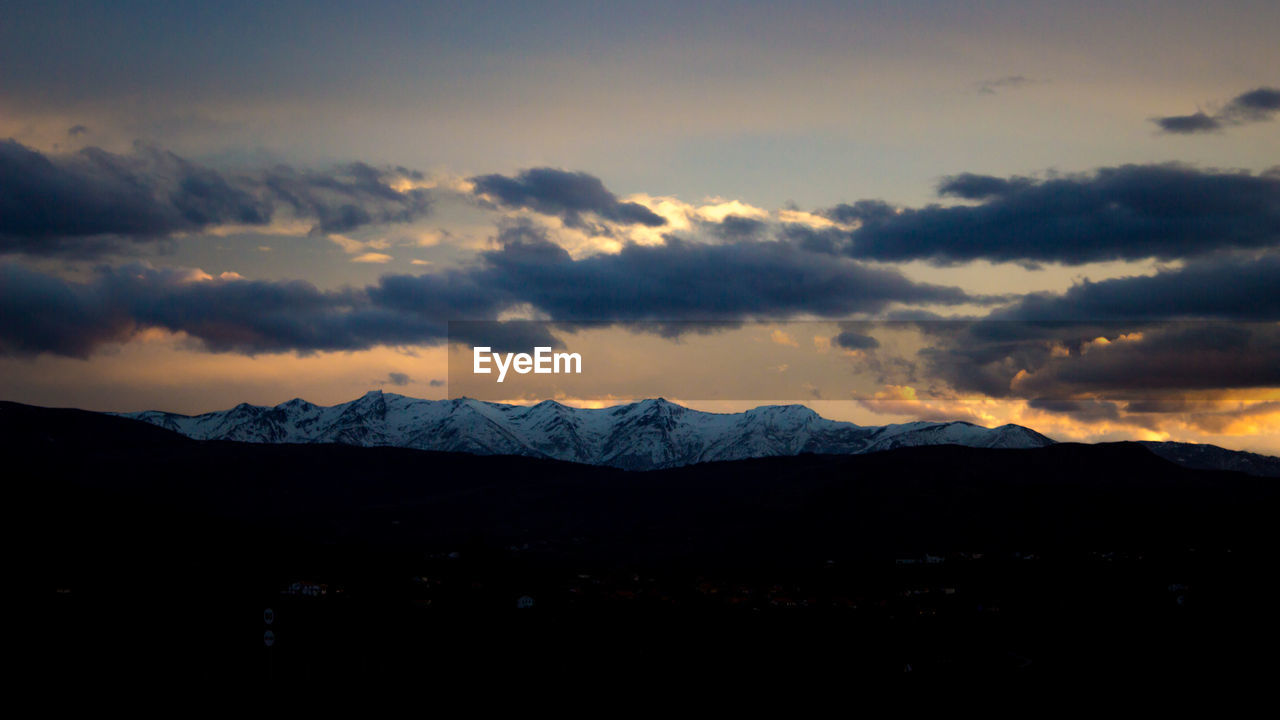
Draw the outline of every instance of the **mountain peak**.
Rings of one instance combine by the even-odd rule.
[[[166,427],[197,439],[218,439],[257,442],[333,443],[392,446],[471,453],[527,455],[642,470],[717,460],[731,460],[803,453],[856,454],[913,445],[957,444],[975,447],[1036,447],[1053,442],[1019,425],[988,429],[964,423],[918,423],[872,428],[826,419],[804,405],[761,406],[741,413],[698,412],[660,397],[607,408],[573,408],[549,399],[530,406],[486,402],[470,398],[422,401],[374,389],[356,400],[330,407],[317,407],[297,397],[267,413],[246,403],[226,411],[191,418],[165,413],[134,413],[129,416]]]
[[[963,445],[973,447],[1036,447],[1053,442],[1030,430],[1013,425],[991,430],[964,423],[912,423],[876,429],[824,418],[805,405],[765,405],[740,413],[700,413],[659,396],[602,409],[582,409],[546,399],[535,405],[506,405],[463,397],[446,400],[416,400],[375,389],[354,400],[330,407],[317,407],[298,397],[276,408],[276,413],[263,414],[261,408],[242,403],[236,409],[193,417],[159,413],[137,413],[132,416],[199,439],[229,439],[246,442],[337,442],[349,445],[409,447],[487,455],[528,455],[636,470],[647,470],[714,460],[730,460],[814,452],[818,454],[849,455],[914,445]]]
[[[405,396],[390,392],[386,392],[381,389],[375,389],[369,391],[353,402],[366,404],[371,403],[397,402],[403,400],[414,400]]]
[[[688,408],[661,397],[645,399],[633,404],[635,406],[640,408],[649,409],[676,410],[683,411],[688,409]]]
[[[746,414],[766,414],[811,417],[820,417],[815,411],[806,406],[798,404],[788,404],[786,405],[772,405],[758,406],[747,411]]]
[[[660,397],[604,408],[576,408],[548,399],[533,405],[507,405],[463,397],[446,400],[422,400],[375,390],[347,403],[325,407],[297,398],[272,408],[242,403],[231,409],[191,416],[155,411],[119,414],[172,430],[197,440],[227,440],[261,443],[338,443],[369,446],[389,446],[479,454],[523,455],[642,470],[705,462],[798,454],[861,454],[904,447],[948,444],[991,449],[1044,447],[1055,441],[1025,426],[1010,424],[989,428],[963,421],[939,422],[919,421],[882,426],[867,426],[827,419],[805,405],[768,405],[733,414],[695,411]],[[1184,466],[1244,471],[1256,475],[1280,476],[1280,458],[1237,452],[1204,445],[1173,443],[1143,443],[1150,451]]]

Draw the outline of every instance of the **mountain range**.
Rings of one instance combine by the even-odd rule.
[[[228,410],[190,416],[149,410],[125,415],[201,440],[227,440],[261,443],[336,443],[363,446],[384,446],[490,455],[522,455],[636,470],[660,469],[702,462],[803,454],[860,454],[902,447],[947,444],[984,448],[1032,448],[1053,444],[1052,440],[1023,426],[1007,425],[990,429],[962,422],[937,423],[919,422],[872,427],[830,420],[802,405],[762,406],[744,412],[724,414],[696,411],[660,398],[600,409],[573,408],[550,400],[528,406],[493,403],[473,399],[423,400],[373,390],[357,400],[325,408],[298,398],[272,407],[242,404]]]
[[[567,656],[608,657],[609,649],[588,644],[625,642],[645,664],[674,647],[704,668],[711,647],[729,659],[829,657],[831,647],[854,648],[859,673],[900,670],[907,650],[916,667],[972,671],[1033,659],[1036,669],[1102,668],[1127,677],[1137,667],[1164,673],[1241,655],[1235,639],[1263,637],[1268,627],[1249,610],[1278,591],[1269,565],[1276,552],[1280,486],[1268,478],[1178,466],[1137,443],[1055,443],[1028,449],[991,449],[927,443],[952,433],[995,440],[995,431],[950,424],[915,426],[921,446],[844,455],[805,454],[692,464],[645,472],[519,455],[429,451],[326,441],[343,437],[391,441],[396,428],[432,413],[453,417],[458,433],[485,412],[512,433],[554,411],[381,396],[331,408],[243,408],[186,421],[209,434],[258,431],[258,442],[198,441],[154,424],[102,413],[0,403],[0,450],[9,461],[10,532],[30,546],[32,594],[42,586],[58,677],[214,679],[226,686],[266,660],[268,680],[283,667],[337,684],[364,673],[437,677],[463,663],[469,675],[496,655],[495,677],[527,648],[563,648]],[[787,453],[841,427],[785,407],[715,417],[652,401],[598,411],[570,412],[585,427],[643,428],[668,423],[686,433],[701,422],[787,433],[781,419],[808,418],[809,439],[778,447]],[[910,426],[854,428],[845,434],[865,448],[912,437]],[[140,627],[176,628],[183,640],[161,655],[136,638]],[[273,657],[256,641],[265,607],[275,609]],[[1243,662],[1265,668],[1267,644],[1252,642]],[[299,584],[328,589],[326,597],[293,594]],[[535,616],[517,608],[524,597],[536,598]],[[1131,648],[1108,645],[1115,638],[1132,638]]]
[[[803,405],[763,406],[739,413],[713,413],[694,410],[659,398],[599,409],[573,408],[550,400],[527,406],[486,402],[473,399],[423,400],[375,390],[354,401],[332,406],[318,406],[298,398],[272,407],[241,404],[231,409],[192,416],[156,411],[121,414],[200,440],[226,440],[259,443],[335,443],[360,446],[386,446],[487,455],[513,455],[553,459],[633,470],[661,469],[703,462],[805,454],[862,454],[898,448],[949,444],[978,448],[1039,448],[1055,443],[1049,437],[1013,423],[989,429],[964,422],[916,422],[868,427],[824,418]],[[1150,442],[1146,447],[1162,457],[1190,467],[1245,471],[1251,474],[1280,476],[1280,459],[1201,445]]]

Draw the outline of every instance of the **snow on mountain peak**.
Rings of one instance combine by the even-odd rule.
[[[230,410],[189,416],[153,411],[124,414],[202,440],[220,439],[253,442],[338,443],[492,454],[518,454],[641,470],[684,465],[697,462],[807,453],[853,454],[917,445],[956,444],[978,447],[1038,447],[1054,441],[1016,424],[990,429],[962,422],[940,423],[918,422],[869,428],[825,418],[804,405],[765,405],[740,413],[715,413],[693,410],[659,397],[600,409],[573,408],[549,399],[533,405],[507,405],[470,399],[424,400],[374,390],[351,402],[325,407],[297,398],[270,408],[241,403]]]

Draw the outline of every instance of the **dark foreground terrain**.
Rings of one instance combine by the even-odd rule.
[[[185,683],[234,687],[313,681],[451,683],[524,675],[583,678],[648,671],[686,677],[734,674],[840,680],[882,673],[1254,674],[1275,669],[1279,487],[1274,479],[1177,467],[1137,444],[1057,445],[1033,450],[981,450],[942,445],[851,457],[811,456],[741,461],[639,473],[547,461],[373,448],[202,443],[135,421],[89,413],[0,403],[0,436],[7,467],[8,513],[29,588],[42,599],[37,674],[56,683]]]

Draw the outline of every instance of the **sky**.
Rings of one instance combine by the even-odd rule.
[[[428,399],[451,395],[448,321],[538,320],[525,328],[595,359],[589,384],[512,391],[509,398],[599,405],[657,393],[708,410],[740,410],[763,401],[804,402],[827,416],[869,424],[926,419],[1025,424],[1060,440],[1174,439],[1280,454],[1280,6],[1273,2],[987,2],[801,3],[57,2],[6,2],[0,30],[0,398],[43,405],[192,413],[300,398],[331,405],[379,388]]]

